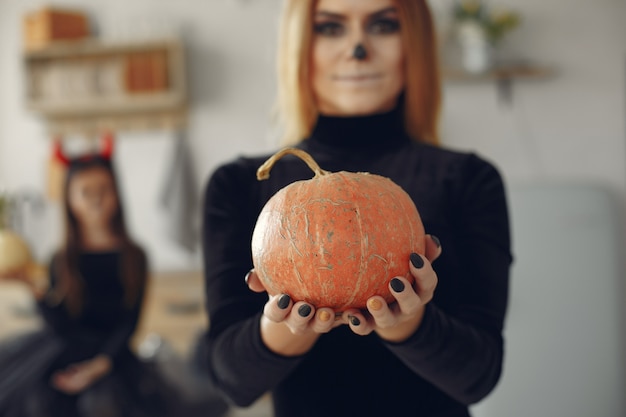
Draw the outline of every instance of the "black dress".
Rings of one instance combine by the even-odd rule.
[[[84,281],[85,291],[84,308],[78,318],[71,317],[62,303],[55,305],[50,302],[50,296],[37,303],[45,325],[42,330],[21,337],[0,348],[0,417],[111,416],[174,416],[179,405],[178,392],[160,376],[154,365],[139,360],[129,349],[129,341],[137,326],[144,294],[143,288],[138,301],[130,308],[124,303],[124,292],[120,278],[120,252],[84,252],[79,257],[79,269]],[[53,373],[75,363],[93,358],[99,354],[105,354],[113,360],[112,372],[78,395],[67,395],[54,389],[49,382]],[[50,283],[53,290],[57,281],[53,268],[50,268]]]
[[[493,165],[473,154],[452,151],[412,141],[404,131],[401,111],[397,110],[374,116],[347,118],[320,117],[311,137],[297,145],[312,155],[322,169],[333,171],[371,172],[391,178],[412,197],[421,215],[426,231],[440,238],[444,251],[433,265],[439,279],[434,298],[427,306],[421,327],[403,343],[387,343],[373,333],[362,338],[343,325],[322,336],[309,352],[299,357],[284,357],[271,352],[261,340],[259,325],[266,294],[255,294],[248,289],[242,278],[252,266],[250,244],[255,221],[264,204],[278,190],[291,182],[312,177],[310,169],[296,157],[284,157],[273,168],[269,180],[257,182],[255,172],[268,156],[238,158],[222,165],[212,175],[205,189],[203,233],[207,306],[211,325],[207,335],[205,360],[212,379],[231,401],[246,406],[266,392],[271,392],[277,416],[468,416],[468,405],[483,399],[495,387],[500,375],[504,351],[503,326],[507,304],[509,269],[512,261],[505,189],[500,175]]]

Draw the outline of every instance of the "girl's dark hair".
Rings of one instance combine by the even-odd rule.
[[[69,187],[74,177],[81,172],[96,168],[102,168],[110,174],[118,203],[117,210],[111,220],[110,226],[113,232],[121,242],[120,249],[121,256],[120,273],[125,293],[125,303],[128,308],[132,308],[139,300],[140,295],[146,283],[147,275],[147,265],[145,253],[130,237],[125,224],[118,183],[110,159],[98,155],[78,158],[71,160],[68,165],[63,190],[63,196],[65,224],[65,239],[61,248],[54,257],[52,267],[57,281],[52,295],[57,302],[62,302],[72,316],[77,316],[82,312],[84,305],[84,280],[80,273],[78,265],[81,248],[78,218],[72,213],[69,201]]]

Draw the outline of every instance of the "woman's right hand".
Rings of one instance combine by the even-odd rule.
[[[326,333],[338,326],[346,323],[340,317],[336,320],[335,312],[329,308],[317,308],[303,301],[294,301],[287,294],[269,295],[269,301],[265,304],[261,324],[261,333],[262,339],[268,348],[276,353],[288,356],[296,356],[306,353],[315,343],[321,334]],[[251,270],[246,277],[246,282],[251,290],[257,292],[265,292],[266,290],[255,272]]]

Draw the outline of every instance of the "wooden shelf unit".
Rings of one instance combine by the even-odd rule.
[[[181,39],[169,39],[122,43],[105,43],[93,38],[88,40],[56,42],[41,48],[24,52],[24,63],[26,74],[26,104],[29,109],[41,115],[47,120],[50,130],[59,133],[76,130],[97,130],[104,127],[115,130],[171,125],[178,126],[185,123],[187,100],[184,48]]]

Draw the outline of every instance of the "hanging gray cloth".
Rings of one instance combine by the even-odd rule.
[[[166,176],[159,196],[160,204],[166,214],[165,235],[188,251],[193,252],[198,246],[199,241],[198,224],[198,207],[199,201],[193,169],[186,139],[182,131],[178,131],[175,139],[174,147],[171,158],[166,167]]]

